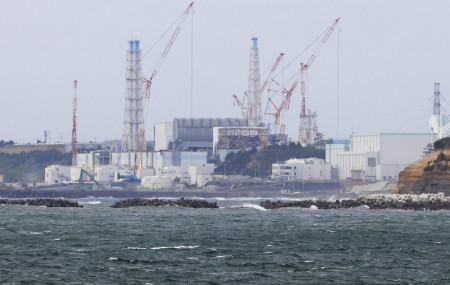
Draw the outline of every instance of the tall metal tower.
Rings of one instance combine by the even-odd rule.
[[[77,80],[74,80],[74,89],[73,108],[73,120],[72,139],[72,166],[77,166],[77,121],[76,117],[77,105],[76,90],[77,92]]]
[[[440,83],[435,83],[434,86],[434,98],[433,111],[433,115],[437,115],[439,116],[441,115],[440,108],[441,105],[440,100],[440,90],[439,92]]]
[[[138,144],[141,124],[144,124],[143,104],[142,103],[143,99],[141,67],[141,51],[139,45],[141,43],[137,40],[129,40],[129,49],[127,52],[126,75],[126,90],[125,105],[124,120],[122,142],[122,152],[136,152],[138,148]]]
[[[256,37],[252,37],[252,47],[250,50],[249,78],[248,91],[247,90],[248,97],[247,109],[248,113],[248,122],[250,127],[256,127],[261,126],[263,121],[261,103],[261,97],[259,96],[260,84],[260,75],[259,60],[259,56]]]
[[[433,142],[437,140],[442,138],[442,119],[441,112],[440,93],[439,86],[440,88],[440,83],[435,83],[434,85],[433,108],[433,115],[430,119],[431,133],[431,142]]]

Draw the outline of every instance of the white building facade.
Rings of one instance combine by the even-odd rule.
[[[54,184],[70,182],[71,180],[71,166],[52,165],[45,168],[45,182],[49,184]]]
[[[400,172],[409,164],[420,158],[426,145],[429,143],[429,134],[425,133],[382,133],[373,135],[353,135],[350,144],[326,144],[326,163],[329,163],[336,171],[336,175],[339,180],[344,180],[349,179],[356,180],[383,181],[397,179]]]
[[[312,158],[306,159],[290,159],[284,162],[278,162],[272,165],[272,179],[277,180],[295,180],[299,181],[312,180],[331,180],[331,165],[325,163],[324,159]]]

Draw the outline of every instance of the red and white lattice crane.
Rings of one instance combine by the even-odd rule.
[[[269,74],[268,74],[266,79],[261,86],[258,91],[258,100],[257,104],[259,104],[259,106],[262,99],[262,96],[267,89],[271,80],[273,80],[272,77],[274,73],[277,69],[284,55],[284,53],[280,53],[280,54],[275,61],[270,70]],[[244,101],[242,102],[238,99],[237,95],[233,94],[233,97],[235,101],[234,105],[238,106],[242,111],[242,114],[245,119],[248,119],[248,114],[253,112],[252,111],[253,107],[250,103],[248,107],[245,107],[243,102],[244,102],[247,97],[248,102],[251,102],[250,98],[248,98],[248,94],[246,91],[244,94]],[[258,109],[258,121],[262,122],[262,111]]]
[[[316,59],[316,55],[326,42],[333,32],[340,18],[337,18],[326,32],[318,46],[316,52],[312,54],[306,63],[301,63],[300,74],[301,72],[301,111],[300,116],[299,139],[300,144],[309,144],[315,140],[317,133],[317,114],[306,108],[306,88],[304,79],[306,74],[310,67]]]

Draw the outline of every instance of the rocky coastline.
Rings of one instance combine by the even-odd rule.
[[[167,206],[178,206],[190,208],[219,208],[216,202],[211,203],[204,200],[196,199],[187,199],[181,198],[175,201],[158,199],[131,198],[132,199],[127,199],[116,202],[115,204],[110,207],[115,208],[124,208],[140,206],[152,207]]]
[[[39,198],[37,199],[15,199],[11,200],[7,199],[0,199],[0,205],[20,205],[35,206],[56,207],[84,207],[81,205],[79,205],[77,201],[74,201],[66,199],[55,199],[43,198]]]
[[[440,193],[436,194],[423,194],[419,195],[399,194],[382,194],[365,196],[354,199],[346,199],[333,201],[317,200],[290,201],[284,202],[279,200],[275,201],[266,200],[261,202],[260,206],[266,209],[273,209],[297,207],[302,208],[313,208],[326,210],[329,209],[340,209],[353,208],[362,206],[366,206],[370,209],[395,209],[419,211],[425,211],[450,210],[450,197],[446,197],[444,193]]]

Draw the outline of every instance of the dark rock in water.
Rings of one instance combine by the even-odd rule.
[[[123,208],[139,206],[150,206],[154,207],[163,206],[179,206],[191,208],[218,208],[217,203],[210,203],[204,200],[192,199],[194,200],[181,198],[176,201],[157,199],[132,198],[130,199],[121,200],[110,207],[115,208]]]
[[[410,199],[403,201],[378,198],[373,198],[361,197],[356,199],[342,200],[336,200],[335,202],[331,202],[320,200],[315,201],[309,200],[289,202],[275,201],[266,200],[261,202],[260,206],[266,209],[274,209],[292,207],[309,208],[314,205],[319,209],[329,209],[352,208],[365,205],[372,209],[396,209],[420,211],[430,210],[434,211],[439,210],[450,210],[450,200],[445,200],[437,199],[426,201],[414,201]]]
[[[84,207],[81,205],[79,205],[77,201],[73,201],[66,199],[57,199],[43,198],[40,198],[36,199],[26,199],[28,200],[18,199],[11,200],[5,199],[0,199],[0,204],[16,204],[21,205],[36,206],[57,207]]]

